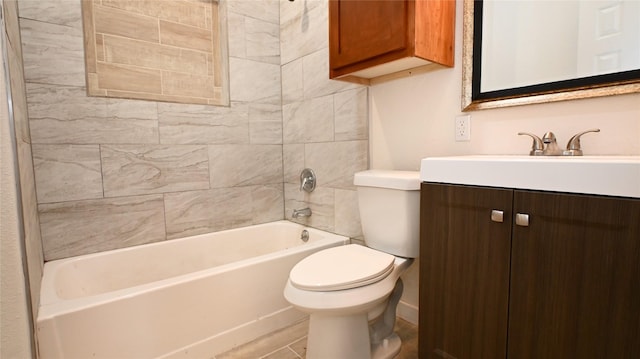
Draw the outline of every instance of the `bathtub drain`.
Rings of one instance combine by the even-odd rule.
[[[307,230],[303,230],[301,234],[301,239],[303,242],[307,242],[309,239],[309,232]]]

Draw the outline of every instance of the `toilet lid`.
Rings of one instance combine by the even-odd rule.
[[[293,285],[300,289],[314,291],[331,291],[355,288],[376,282],[386,277],[393,269],[395,257],[389,254],[371,249],[362,245],[351,244],[331,248],[317,252],[300,261],[290,272],[290,280]]]

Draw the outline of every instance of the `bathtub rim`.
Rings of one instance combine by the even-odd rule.
[[[180,282],[198,280],[213,275],[240,268],[253,263],[259,263],[275,259],[288,254],[296,253],[313,248],[326,246],[332,244],[344,245],[350,242],[349,237],[314,228],[298,223],[286,220],[280,220],[265,223],[235,228],[223,231],[206,233],[180,238],[94,253],[46,262],[43,271],[43,277],[40,294],[40,304],[36,322],[54,319],[58,316],[108,303],[113,300],[125,296],[141,295],[160,291]],[[300,245],[253,257],[246,258],[242,260],[183,274],[130,287],[83,297],[67,299],[61,298],[57,294],[55,284],[55,271],[60,267],[77,261],[106,256],[119,251],[135,251],[144,246],[158,246],[175,241],[187,241],[194,238],[202,238],[213,234],[230,231],[238,231],[267,226],[274,224],[281,224],[299,228],[300,232],[307,230],[312,233],[320,233],[325,237],[315,240],[304,242]]]

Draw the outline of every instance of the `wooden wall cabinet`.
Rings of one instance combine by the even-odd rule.
[[[640,358],[640,199],[625,198],[428,183],[423,183],[421,195],[421,220],[419,358],[493,359],[498,358],[536,359],[575,358]],[[528,215],[528,223],[523,216],[516,222],[517,214]]]
[[[454,62],[455,0],[373,0],[369,1],[355,0],[329,0],[329,30],[330,78],[360,83],[369,84],[372,79],[397,74],[405,70],[437,64],[452,67]]]

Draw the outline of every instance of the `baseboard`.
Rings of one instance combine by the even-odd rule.
[[[418,325],[419,311],[418,307],[412,305],[402,301],[400,301],[397,308],[397,316],[415,325]]]

